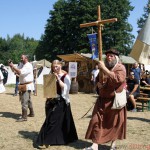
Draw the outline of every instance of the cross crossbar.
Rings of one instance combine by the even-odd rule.
[[[97,21],[89,23],[81,24],[80,25],[81,28],[86,27],[94,26],[98,26],[102,24],[113,22],[116,22],[117,20],[117,18],[114,18],[105,20],[99,21]]]
[[[84,27],[97,26],[98,28],[98,45],[99,59],[100,60],[102,61],[102,34],[101,36],[102,25],[106,23],[115,22],[117,21],[117,18],[108,19],[104,20],[101,20],[101,17],[100,6],[98,6],[98,9],[97,14],[98,12],[98,17],[97,21],[88,23],[80,24],[81,29],[82,28]],[[100,77],[103,81],[102,77],[103,78],[102,72],[100,69]]]

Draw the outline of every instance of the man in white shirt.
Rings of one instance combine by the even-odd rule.
[[[22,55],[21,57],[21,61],[23,65],[18,68],[14,66],[15,65],[11,62],[9,62],[9,65],[14,72],[16,72],[19,76],[19,78],[20,86],[18,85],[19,91],[19,94],[22,107],[22,117],[18,120],[17,120],[18,122],[27,121],[27,111],[29,107],[30,112],[29,117],[34,117],[33,104],[32,106],[31,95],[31,91],[35,90],[34,89],[33,80],[33,69],[32,64],[30,64],[28,60],[28,56],[26,55]],[[23,87],[21,88],[19,88],[19,87]]]

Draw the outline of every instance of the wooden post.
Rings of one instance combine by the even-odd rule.
[[[117,18],[108,19],[104,20],[101,20],[101,13],[100,6],[98,6],[98,11],[97,9],[98,17],[97,21],[83,24],[80,24],[81,29],[82,28],[84,27],[97,26],[98,28],[98,48],[99,56],[99,60],[102,61],[102,32],[101,34],[103,24],[112,22],[116,22],[117,20]],[[100,79],[102,76],[102,72],[100,69]]]
[[[34,79],[34,88],[35,86],[34,92],[34,96],[37,96],[37,69],[36,67],[33,71]]]
[[[98,40],[99,38],[98,43],[99,56],[99,60],[102,60],[102,33],[101,32],[102,28],[102,24],[98,25]],[[101,21],[101,17],[100,6],[98,6],[98,21],[100,22]]]

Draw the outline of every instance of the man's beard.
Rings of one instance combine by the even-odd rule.
[[[108,69],[112,69],[116,64],[117,63],[117,59],[110,61],[105,60],[105,65]]]
[[[22,59],[21,62],[22,64],[26,64],[25,63]]]

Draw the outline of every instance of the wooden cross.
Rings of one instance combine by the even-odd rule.
[[[84,27],[97,26],[98,28],[98,48],[99,56],[99,60],[102,60],[102,36],[101,32],[103,24],[117,21],[117,18],[114,18],[105,20],[101,20],[101,17],[100,6],[98,6],[98,20],[94,22],[87,23],[83,24],[80,24],[81,29],[82,28]]]

